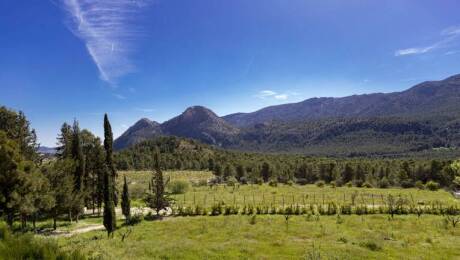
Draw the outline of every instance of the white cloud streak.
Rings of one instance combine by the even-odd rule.
[[[441,33],[442,39],[435,43],[431,45],[422,47],[416,47],[404,49],[397,50],[394,55],[398,57],[399,56],[415,55],[427,53],[433,51],[437,49],[444,48],[448,47],[450,43],[457,39],[458,36],[460,36],[460,26],[453,26],[455,27],[451,27],[444,29]]]
[[[136,19],[140,11],[149,2],[138,0],[61,0],[64,8],[69,13],[69,20],[68,24],[71,32],[81,39],[84,43],[89,54],[97,67],[101,79],[115,86],[117,78],[131,72],[135,69],[133,63],[129,60],[129,56],[135,49],[135,44],[138,38],[142,35],[136,23]]]
[[[151,108],[135,108],[136,111],[144,112],[145,113],[149,113],[155,111],[155,109]]]
[[[261,90],[255,97],[262,99],[272,98],[278,100],[286,100],[289,98],[290,94],[286,93],[278,93],[272,90]],[[292,95],[296,95],[296,93],[292,92]]]

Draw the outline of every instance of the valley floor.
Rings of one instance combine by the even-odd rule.
[[[116,232],[114,238],[108,239],[104,231],[94,231],[69,237],[49,238],[57,239],[61,247],[66,250],[80,249],[88,257],[108,259],[232,259],[238,258],[265,259],[431,259],[460,259],[460,226],[455,228],[445,223],[444,216],[422,215],[420,218],[414,215],[396,216],[391,220],[388,215],[339,216],[291,216],[288,221],[282,215],[265,215],[249,216],[235,215],[237,216],[197,217],[167,217],[160,221],[145,221],[133,227],[123,227]],[[122,239],[123,234],[127,235],[123,243]]]

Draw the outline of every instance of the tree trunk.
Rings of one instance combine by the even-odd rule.
[[[36,214],[34,214],[32,219],[33,229],[34,233],[36,230]]]
[[[56,218],[58,217],[54,216],[53,219],[53,229],[56,230],[57,228],[57,222]]]
[[[8,211],[7,216],[7,223],[10,228],[13,226],[14,218],[14,213],[10,211]]]

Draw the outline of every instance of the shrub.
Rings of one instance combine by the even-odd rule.
[[[278,183],[276,179],[272,179],[271,181],[270,179],[269,186],[273,187],[277,187],[278,185]]]
[[[352,187],[353,186],[352,182],[348,182],[344,185],[347,187]]]
[[[0,259],[73,259],[77,260],[82,259],[86,259],[82,254],[77,251],[67,253],[60,250],[56,242],[52,240],[43,239],[34,237],[32,234],[18,235],[11,234],[9,228],[5,225],[0,225],[0,234],[1,238],[0,243]]]
[[[172,194],[183,194],[187,192],[190,186],[189,182],[181,180],[175,180],[168,183],[168,188]]]
[[[143,214],[141,213],[137,213],[133,215],[128,219],[127,224],[130,225],[134,225],[138,224],[144,220]]]
[[[401,183],[401,187],[404,188],[410,188],[414,187],[414,184],[412,180],[403,180]]]
[[[426,183],[426,187],[428,190],[435,191],[439,189],[439,185],[438,183],[433,181],[430,181]]]
[[[318,187],[322,187],[321,188],[325,186],[325,182],[322,180],[320,180],[316,182],[316,186]]]
[[[371,183],[367,182],[365,182],[362,186],[365,188],[373,188],[373,185]]]
[[[361,242],[359,245],[362,247],[364,247],[372,251],[379,251],[383,248],[380,245],[373,241],[364,241],[366,242]]]
[[[423,190],[425,187],[422,181],[418,180],[420,181],[418,181],[415,183],[415,187],[421,190]]]
[[[391,185],[390,184],[387,178],[385,177],[384,177],[379,181],[378,186],[379,184],[379,188],[387,188]]]
[[[291,180],[288,180],[286,184],[290,186],[291,186],[295,183]]]
[[[336,188],[337,184],[336,186],[336,181],[331,181],[330,184],[331,188]]]
[[[257,221],[256,220],[256,215],[252,215],[249,220],[249,224],[254,225],[255,225]]]
[[[207,186],[208,182],[207,184],[207,180],[203,179],[198,180],[200,181],[194,182],[192,184],[193,186],[200,187]]]
[[[226,182],[227,185],[233,187],[237,185],[238,184],[238,180],[236,178],[232,176],[233,177],[229,177]]]
[[[353,182],[354,186],[358,187],[362,187],[364,183],[364,181],[360,179],[355,179]]]

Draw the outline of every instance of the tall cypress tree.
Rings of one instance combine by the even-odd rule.
[[[104,214],[103,223],[108,233],[108,236],[112,235],[116,228],[116,220],[114,198],[114,172],[112,160],[112,148],[113,136],[110,124],[108,120],[107,114],[105,114],[104,119],[104,135],[105,137],[104,142],[104,146],[106,153],[106,163],[104,166]]]
[[[116,186],[116,179],[117,175],[113,162],[113,135],[110,123],[107,114],[105,114],[104,117],[104,146],[106,153],[106,164],[109,172],[112,176],[111,177],[113,183],[112,184],[113,198],[115,205],[118,205],[118,192]]]
[[[122,209],[122,213],[125,217],[126,221],[126,223],[129,223],[131,215],[130,208],[130,198],[127,181],[126,180],[126,176],[124,176],[124,181],[122,197],[121,205]]]

